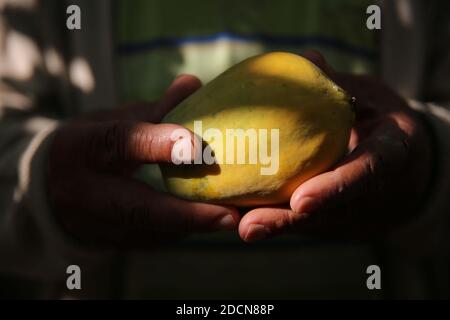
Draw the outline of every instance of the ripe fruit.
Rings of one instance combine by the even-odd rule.
[[[346,151],[354,115],[351,97],[328,78],[321,70],[308,60],[293,54],[281,52],[273,52],[250,58],[232,67],[193,94],[174,109],[164,118],[163,122],[180,124],[194,132],[194,121],[202,121],[203,132],[211,128],[217,128],[223,135],[205,138],[205,142],[216,152],[225,157],[226,150],[218,150],[218,139],[223,139],[222,146],[226,146],[226,129],[265,130],[279,129],[278,152],[279,160],[278,169],[275,174],[263,175],[261,169],[269,165],[258,162],[257,164],[249,163],[250,156],[249,137],[246,136],[245,163],[223,163],[210,165],[202,164],[181,165],[165,164],[160,166],[168,190],[179,197],[199,201],[246,206],[273,204],[287,202],[295,188],[306,180],[330,168]],[[271,144],[274,137],[268,134],[268,149],[274,161],[276,149]]]

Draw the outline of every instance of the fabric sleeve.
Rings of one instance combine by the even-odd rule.
[[[435,148],[435,161],[433,171],[433,179],[430,188],[427,201],[423,206],[423,210],[409,223],[393,233],[388,240],[389,246],[394,250],[413,257],[420,257],[425,258],[445,254],[448,250],[450,227],[450,199],[449,201],[450,190],[450,112],[447,108],[430,103],[420,103],[416,101],[410,101],[411,107],[422,114],[433,136]]]

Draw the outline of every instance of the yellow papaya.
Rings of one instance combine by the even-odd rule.
[[[191,200],[242,206],[267,205],[287,202],[295,188],[308,179],[327,170],[346,152],[351,128],[354,120],[354,111],[351,97],[331,80],[315,65],[301,56],[284,52],[271,52],[246,59],[232,67],[194,93],[166,115],[162,122],[179,124],[187,128],[203,139],[203,151],[208,146],[215,163],[181,164],[160,164],[161,170],[167,189],[176,196]]]

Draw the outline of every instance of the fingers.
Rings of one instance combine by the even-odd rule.
[[[114,121],[112,122],[102,122],[89,125],[85,131],[83,137],[87,150],[88,156],[92,163],[103,168],[113,168],[120,165],[129,164],[163,162],[172,162],[172,151],[174,144],[183,139],[183,144],[187,138],[192,146],[194,137],[190,131],[178,125],[172,124],[154,124],[139,122]]]
[[[260,240],[277,235],[280,233],[288,231],[292,225],[297,224],[304,217],[300,214],[297,214],[288,208],[276,207],[265,207],[251,210],[244,216],[239,224],[239,235],[244,241],[249,242]]]
[[[334,170],[323,173],[305,182],[296,189],[291,197],[290,208],[279,207],[273,208],[258,208],[247,213],[242,219],[239,226],[239,234],[244,241],[253,241],[292,231],[307,233],[331,232],[366,218],[368,215],[367,211],[363,213],[354,209],[360,207],[380,207],[382,199],[392,199],[397,194],[385,194],[385,183],[391,180],[399,180],[397,175],[401,174],[408,157],[408,149],[405,140],[405,134],[395,123],[386,120],[377,127],[368,139],[361,141],[357,148],[337,165]],[[370,194],[370,199],[364,198],[366,194]],[[383,212],[379,212],[377,216],[382,216]],[[366,199],[362,204],[361,199]],[[377,217],[372,224],[379,218]]]
[[[193,134],[186,130],[182,135],[178,133],[174,135],[174,131],[183,127],[171,124],[150,124],[142,121],[159,122],[168,111],[177,105],[201,86],[200,80],[194,76],[188,75],[181,75],[174,80],[158,104],[151,104],[143,102],[131,103],[125,108],[116,111],[101,121],[95,121],[85,127],[88,129],[83,132],[82,137],[87,146],[87,154],[93,164],[108,168],[125,163],[133,163],[170,162],[172,158],[172,148],[181,136],[185,137],[190,136],[192,146]]]
[[[89,221],[94,220],[102,223],[102,228],[92,230],[95,234],[83,234],[83,239],[90,239],[94,242],[99,238],[105,238],[101,241],[109,242],[118,245],[126,245],[132,247],[143,247],[154,245],[156,241],[166,242],[194,232],[210,232],[220,230],[236,229],[240,216],[235,208],[203,203],[191,202],[172,197],[166,194],[156,192],[140,181],[110,175],[98,177],[97,182],[86,186],[86,202],[90,202],[88,211],[92,213],[89,217]],[[107,230],[100,235],[101,230]]]
[[[150,189],[147,185],[141,182],[129,179],[127,182],[128,191],[126,195],[122,192],[124,183],[123,181],[118,182],[117,189],[116,199],[126,206],[123,207],[122,214],[127,224],[137,229],[142,228],[159,232],[175,232],[180,233],[203,232],[219,230],[229,230],[235,228],[239,219],[239,215],[236,209],[212,204],[192,202],[176,198],[164,193],[159,193]],[[132,210],[129,206],[130,201],[133,203]]]
[[[168,88],[161,99],[158,103],[135,102],[128,105],[127,109],[131,111],[134,115],[133,119],[139,121],[145,121],[157,123],[161,121],[166,114],[194,92],[199,89],[202,85],[201,81],[196,76],[183,74],[177,77]]]
[[[131,121],[144,121],[157,123],[160,122],[165,115],[182,101],[202,86],[202,84],[198,78],[192,75],[180,75],[174,80],[158,103],[141,101],[135,101],[124,104],[118,109],[106,112],[103,111],[91,114],[89,116],[83,117],[84,120],[99,121],[126,120]]]
[[[368,139],[363,142],[345,159],[333,170],[319,175],[305,182],[296,189],[291,198],[290,205],[293,211],[299,214],[304,213],[312,214],[317,211],[347,203],[365,194],[371,194],[374,201],[383,190],[383,183],[403,170],[403,164],[407,162],[408,152],[407,147],[404,143],[405,135],[395,123],[386,121],[376,129]]]
[[[168,112],[201,87],[202,85],[201,81],[196,77],[192,75],[180,75],[175,79],[166,91],[162,98],[156,111],[153,117],[152,122],[159,122]]]

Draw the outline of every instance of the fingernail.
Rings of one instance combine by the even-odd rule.
[[[268,235],[268,233],[266,229],[263,225],[257,224],[251,224],[248,228],[245,238],[246,241],[254,241],[261,240],[267,237]]]
[[[173,143],[170,151],[172,163],[177,164],[191,164],[195,158],[196,154],[196,147],[199,143],[196,136],[191,135],[190,131],[185,128],[178,128],[174,129],[170,135],[170,139]]]
[[[310,213],[316,210],[318,206],[318,202],[315,198],[307,196],[303,196],[305,197],[300,197],[300,200],[294,202],[295,204],[292,208],[294,212],[299,213]]]
[[[216,226],[218,229],[227,230],[233,229],[236,227],[236,223],[232,215],[230,214],[223,217],[219,220],[217,221]]]

